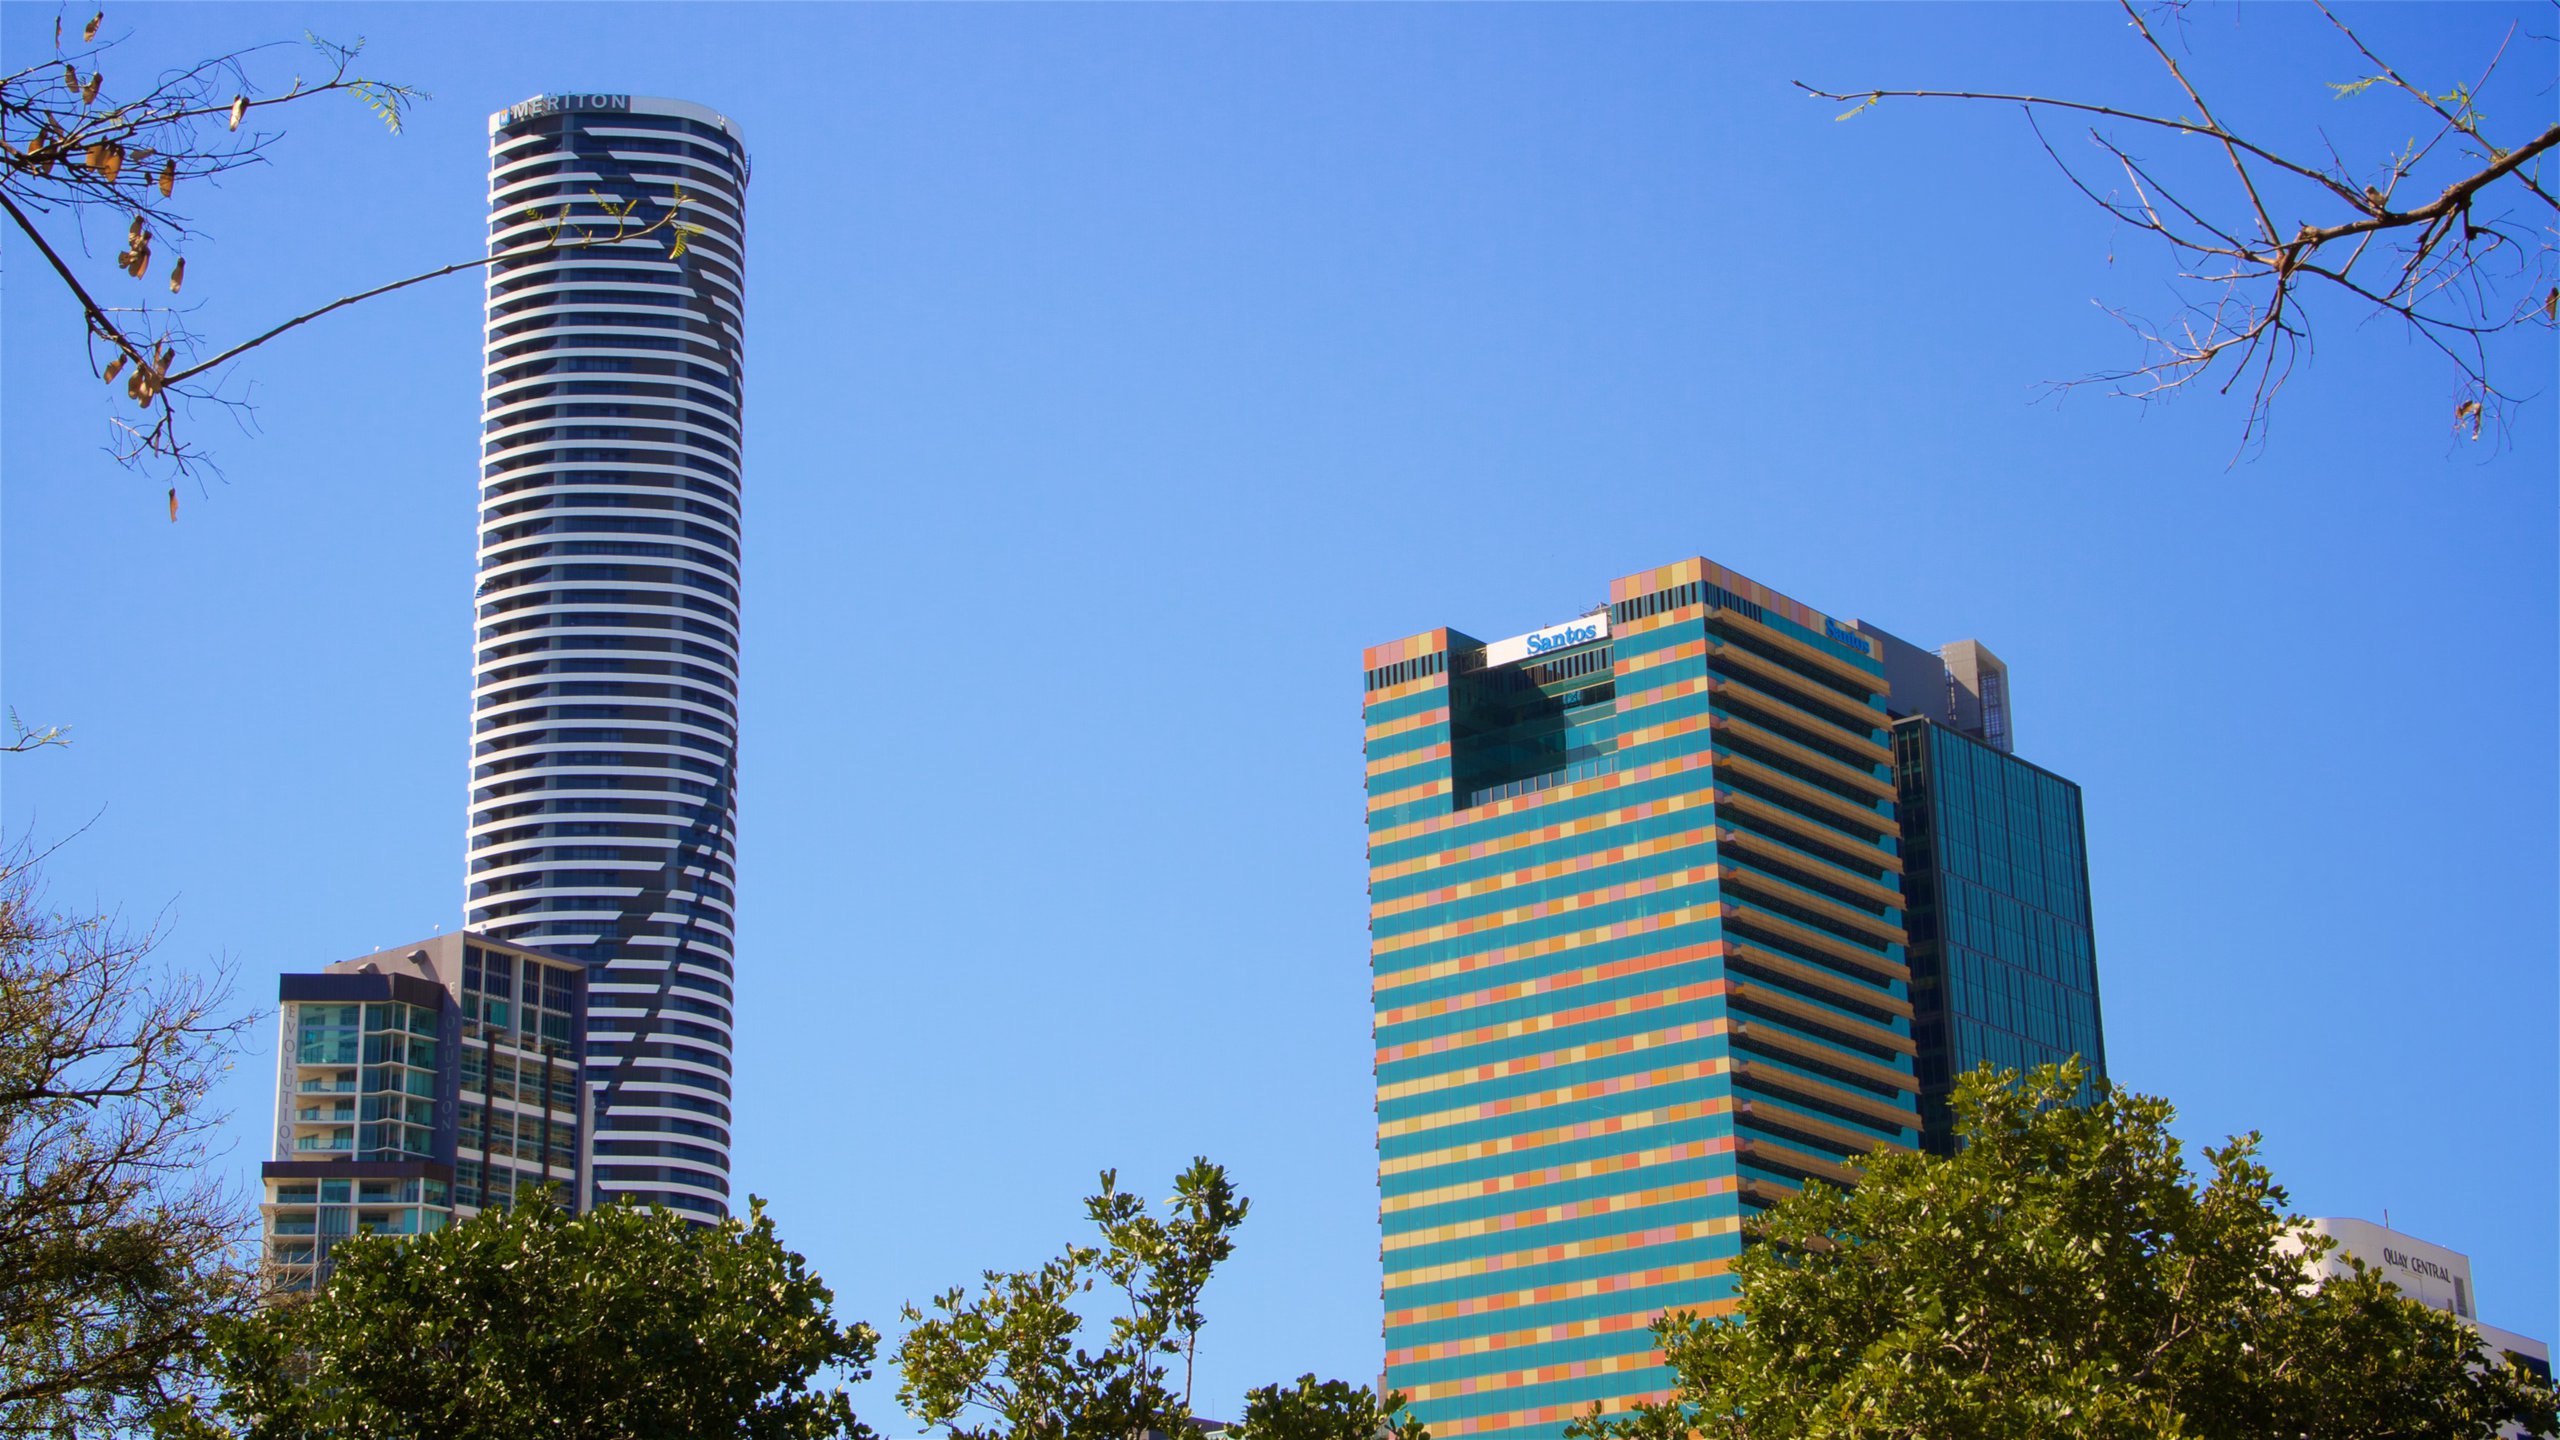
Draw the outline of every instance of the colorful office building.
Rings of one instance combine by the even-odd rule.
[[[550,1186],[556,1203],[582,1210],[589,1190],[591,1108],[580,1075],[586,1020],[586,967],[573,960],[476,934],[457,932],[281,979],[275,1157],[262,1166],[264,1257],[275,1289],[304,1291],[326,1280],[335,1244],[361,1232],[415,1236]]]
[[[1949,1101],[1955,1078],[1983,1064],[2022,1070],[2079,1056],[2095,1081],[2106,1076],[2081,793],[2076,783],[2016,756],[2007,667],[1977,642],[1965,639],[1929,652],[1863,621],[1855,627],[1875,645],[1888,677],[1896,766],[1924,1145],[1943,1154],[1956,1145]]]
[[[1552,1436],[1598,1401],[1612,1410],[1666,1391],[1648,1326],[1662,1312],[1730,1313],[1730,1271],[1747,1217],[1810,1178],[1849,1184],[1856,1156],[1920,1143],[1889,685],[1874,642],[1853,627],[1700,558],[1613,581],[1608,603],[1560,624],[1491,644],[1442,628],[1368,650],[1364,667],[1386,1385],[1406,1392],[1435,1435]]]

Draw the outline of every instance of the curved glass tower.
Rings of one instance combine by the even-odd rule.
[[[590,981],[586,1082],[594,1104],[594,1191],[713,1218],[727,1213],[731,1094],[734,847],[741,539],[742,251],[747,155],[730,120],[690,102],[621,95],[540,96],[490,117],[490,253],[525,252],[489,267],[467,905],[471,928],[586,960]],[[557,226],[609,233],[605,207],[630,201],[633,227],[663,215],[681,189],[684,232],[583,248],[546,248]]]

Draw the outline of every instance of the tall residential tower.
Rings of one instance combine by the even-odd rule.
[[[583,961],[590,975],[584,1075],[596,1108],[592,1190],[714,1218],[727,1213],[732,1035],[733,888],[740,603],[744,148],[734,123],[699,104],[626,95],[568,94],[532,99],[490,117],[490,251],[525,253],[489,266],[467,906],[471,928]],[[661,216],[682,192],[684,232],[579,248],[546,247],[547,236],[610,228],[603,206],[635,201],[636,224]]]

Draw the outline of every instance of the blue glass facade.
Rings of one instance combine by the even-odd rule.
[[[1983,1063],[2019,1070],[2079,1055],[2103,1078],[2105,1062],[2092,927],[2081,791],[2070,781],[1927,718],[1905,718],[1893,726],[1912,983],[1925,1144],[1941,1152],[1952,1146],[1947,1100],[1955,1077]]]

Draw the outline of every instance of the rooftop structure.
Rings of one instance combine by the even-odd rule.
[[[454,933],[281,979],[274,1157],[262,1166],[264,1258],[279,1289],[301,1291],[326,1280],[333,1246],[358,1233],[420,1235],[548,1185],[562,1205],[582,1209],[588,1170],[586,1092],[579,1079],[585,1017],[585,967],[576,961],[473,934]]]

